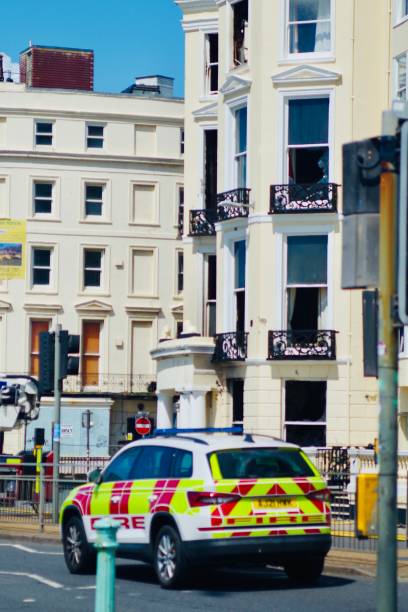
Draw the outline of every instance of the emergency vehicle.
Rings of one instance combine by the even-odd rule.
[[[129,444],[118,452],[103,471],[95,470],[89,474],[90,482],[74,489],[62,505],[60,516],[61,533],[66,565],[71,573],[82,573],[95,569],[95,523],[100,519],[109,516],[121,522],[117,537],[119,543],[118,556],[132,557],[153,564],[160,584],[166,588],[175,587],[186,581],[192,570],[200,567],[252,562],[282,566],[291,580],[316,581],[320,575],[331,544],[329,492],[325,482],[309,459],[299,447],[271,437],[250,434],[230,435],[223,432],[210,433],[193,430],[162,430],[153,436]]]

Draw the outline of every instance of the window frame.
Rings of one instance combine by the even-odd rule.
[[[138,180],[132,180],[130,183],[130,192],[129,221],[129,225],[134,226],[145,226],[160,227],[160,181]],[[153,187],[153,213],[151,219],[143,218],[137,219],[135,216],[135,204],[134,200],[135,196],[135,189],[137,186],[148,187]]]
[[[234,132],[235,130],[234,139],[234,172],[236,188],[246,188],[248,184],[248,105],[243,105],[234,109]],[[239,112],[246,108],[246,122],[245,145],[245,149],[241,150],[240,147],[241,122]],[[245,165],[245,179],[244,184],[240,184],[241,174],[243,172],[242,167],[243,162]]]
[[[326,383],[326,396],[325,421],[288,421],[286,417],[286,382],[299,382],[293,379],[288,379],[283,379],[282,390],[282,429],[281,438],[286,441],[287,439],[287,427],[290,426],[320,427],[324,428],[325,433],[326,443],[327,445],[328,427],[328,419],[327,415],[328,407],[327,396],[328,390],[327,379],[318,380],[315,379],[311,381],[304,380],[303,382],[319,382]],[[300,378],[299,381],[303,381]]]
[[[176,249],[175,253],[176,257],[176,267],[175,292],[175,296],[180,297],[183,295],[184,287],[184,249]]]
[[[37,218],[42,217],[46,217],[55,216],[54,210],[55,208],[55,194],[56,188],[55,181],[49,179],[43,178],[45,179],[33,179],[32,186],[33,190],[32,195],[32,216]],[[36,186],[41,184],[46,185],[51,185],[51,197],[49,198],[45,196],[36,196]],[[50,212],[36,212],[36,200],[45,200],[50,201]]]
[[[104,281],[105,257],[106,251],[105,247],[101,247],[94,245],[96,246],[84,246],[82,256],[82,287],[83,291],[91,292],[94,291],[103,290],[105,285]],[[100,267],[96,268],[92,267],[86,267],[86,253],[91,251],[96,252],[100,252],[101,256]],[[85,278],[86,270],[93,272],[99,272],[99,285],[85,285]]]
[[[300,23],[319,23],[319,20],[314,20],[297,22],[290,22],[290,3],[295,0],[285,0],[284,16],[284,26],[283,30],[284,42],[284,57],[289,60],[298,60],[300,61],[313,59],[318,61],[322,59],[332,59],[334,54],[334,44],[335,24],[334,20],[335,14],[334,6],[335,4],[333,0],[329,0],[330,4],[330,15],[329,19],[320,20],[322,22],[329,22],[330,26],[330,49],[323,51],[319,51],[300,53],[290,53],[290,28],[291,24]]]
[[[408,101],[408,49],[394,58],[394,92],[395,98],[401,100]],[[405,56],[405,87],[401,89],[399,86],[399,61]],[[405,95],[403,96],[399,95],[399,92],[405,90]],[[408,14],[407,17],[408,20]]]
[[[204,97],[212,97],[217,95],[219,91],[219,36],[218,31],[206,31],[204,34]],[[218,53],[216,62],[211,62],[210,55],[211,48],[210,39],[211,36],[217,36],[218,42]],[[217,73],[217,89],[212,91],[211,86],[211,75],[214,68],[216,69]]]
[[[102,151],[105,149],[106,139],[106,133],[105,131],[106,127],[106,123],[100,122],[86,122],[85,127],[85,148],[88,152],[89,150],[94,151]],[[89,128],[93,127],[102,128],[102,136],[94,135],[89,135]],[[89,146],[89,141],[100,142],[102,143],[102,146]]]
[[[399,25],[407,20],[408,20],[408,4],[407,0],[395,0],[395,25]],[[405,9],[404,7],[405,4]]]
[[[49,292],[54,289],[54,252],[55,246],[47,244],[32,244],[30,247],[30,290],[38,293]],[[34,264],[35,251],[48,251],[50,254],[50,261],[49,266],[39,266]],[[36,269],[41,270],[48,270],[49,274],[49,282],[46,284],[39,284],[34,282],[34,274]]]
[[[44,318],[38,317],[29,317],[29,358],[28,371],[31,376],[39,377],[39,353],[40,355],[39,346],[39,333],[38,336],[38,351],[33,350],[33,340],[34,339],[33,332],[33,323],[44,323],[48,324],[46,329],[40,331],[50,331],[52,324],[52,318],[48,317]],[[35,372],[35,368],[33,368],[33,357],[38,359],[38,372]]]
[[[147,245],[129,245],[129,262],[128,297],[137,297],[158,298],[158,247]],[[153,276],[152,283],[152,291],[151,293],[135,291],[133,256],[135,252],[145,252],[147,251],[152,253]]]
[[[80,371],[79,375],[80,379],[80,385],[81,389],[94,389],[99,387],[100,385],[102,373],[103,343],[103,335],[105,320],[98,318],[93,318],[85,316],[81,319],[80,326],[81,324],[80,343]],[[85,353],[84,348],[84,338],[85,340],[84,326],[86,323],[97,324],[99,325],[98,349],[98,353]],[[85,357],[88,356],[92,357],[96,356],[98,360],[97,378],[98,380],[97,384],[84,384],[84,371]]]
[[[297,99],[328,98],[329,102],[328,123],[328,144],[321,145],[328,147],[329,154],[328,175],[329,179],[328,182],[332,182],[335,163],[334,134],[334,120],[335,92],[334,88],[323,88],[325,89],[295,90],[290,92],[282,91],[279,92],[281,97],[280,110],[281,123],[282,129],[278,131],[278,152],[277,161],[282,184],[289,184],[288,144],[289,138],[289,101]],[[311,146],[316,147],[320,146],[314,143],[311,145],[300,145],[300,147],[306,148]]]
[[[210,267],[209,258],[214,256],[215,260],[215,266],[217,270],[217,256],[215,252],[209,252],[203,254],[204,273],[203,276],[204,283],[203,292],[204,296],[203,331],[203,335],[207,337],[213,337],[216,333],[216,319],[217,299],[217,294],[215,298],[209,298],[209,277]],[[210,324],[211,318],[210,313],[212,307],[215,307],[215,327],[214,334],[211,334]],[[217,284],[217,277],[216,282]]]
[[[34,119],[34,144],[35,148],[40,147],[46,147],[51,148],[54,146],[55,132],[54,126],[56,121],[47,119]],[[47,124],[51,126],[51,132],[38,132],[37,126],[40,124]],[[36,139],[41,137],[47,137],[51,139],[51,143],[38,143]]]

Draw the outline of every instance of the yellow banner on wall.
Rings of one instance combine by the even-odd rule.
[[[13,219],[0,219],[0,279],[25,279],[25,264],[26,234],[26,222],[21,220]]]

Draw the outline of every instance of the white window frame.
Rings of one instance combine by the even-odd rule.
[[[282,129],[278,132],[278,153],[277,157],[278,169],[277,174],[280,178],[282,184],[288,184],[289,180],[288,171],[288,147],[289,125],[289,101],[294,99],[329,98],[328,133],[328,142],[320,146],[328,146],[329,150],[329,182],[333,182],[334,158],[334,119],[335,89],[314,89],[312,90],[292,90],[290,93],[281,91],[279,93],[281,98],[280,105],[280,113]],[[299,145],[304,148],[319,146],[319,144],[311,145]]]
[[[229,65],[231,71],[238,69],[243,66],[248,66],[250,61],[250,48],[251,50],[250,35],[251,11],[252,0],[248,0],[248,17],[247,40],[248,44],[247,53],[247,62],[239,64],[235,64],[234,57],[234,12],[233,5],[237,4],[241,2],[241,0],[228,0],[230,11],[229,24],[228,41],[229,53],[225,56],[230,60],[227,62],[227,66]]]
[[[286,441],[286,428],[288,425],[301,426],[320,426],[325,428],[326,440],[327,444],[328,431],[327,426],[327,412],[328,408],[327,395],[328,390],[327,386],[328,380],[326,379],[317,379],[315,378],[306,380],[304,379],[299,379],[299,381],[309,382],[326,382],[326,409],[325,411],[326,417],[325,421],[286,421],[286,383],[295,379],[290,378],[288,379],[283,379],[282,390],[282,422],[281,439]]]
[[[204,70],[203,68],[204,80],[203,87],[204,97],[212,97],[218,95],[218,86],[216,90],[211,90],[211,70],[215,65],[218,69],[218,81],[217,86],[219,83],[219,43],[220,43],[218,31],[216,30],[211,32],[207,31],[204,34],[203,47],[204,45]],[[218,38],[218,62],[210,62],[210,35],[216,35]]]
[[[209,257],[216,257],[216,264],[217,262],[217,255],[215,251],[213,252],[208,252],[203,254],[203,298],[204,296],[203,305],[203,320],[202,324],[203,334],[208,337],[209,335],[209,326],[210,316],[209,318],[210,306],[211,304],[215,304],[216,309],[217,307],[217,299],[210,299],[208,296],[209,267]]]
[[[47,119],[34,119],[34,147],[47,148],[49,149],[54,147],[55,139],[55,120]],[[51,136],[51,144],[43,144],[37,143],[37,136]],[[51,132],[38,132],[37,128],[38,124],[51,124]]]
[[[4,183],[5,198],[4,207],[0,203],[0,217],[5,218],[10,218],[10,180],[9,175],[4,174],[0,174],[0,181]]]
[[[250,186],[249,149],[250,119],[250,108],[248,95],[245,95],[225,103],[225,137],[224,142],[227,144],[224,148],[224,191],[237,188],[237,169],[235,156],[236,154],[236,111],[246,106],[247,110],[247,142],[246,155],[247,159],[246,178],[246,184]]]
[[[34,179],[32,184],[33,188],[32,199],[32,217],[47,217],[54,216],[54,212],[55,204],[54,206],[55,194],[55,181],[51,180],[43,179]],[[36,197],[36,184],[51,184],[51,197]],[[48,213],[36,211],[36,199],[49,200],[51,205],[51,209]]]
[[[217,299],[222,299],[222,329],[217,333],[226,333],[235,331],[236,321],[235,275],[235,242],[246,241],[246,263],[245,286],[246,301],[245,304],[245,330],[249,330],[248,309],[248,263],[249,259],[248,244],[248,231],[246,226],[245,228],[246,223],[242,225],[236,223],[232,231],[224,232],[223,265],[223,278],[229,280],[223,284],[223,293],[222,298],[217,295]]]
[[[175,205],[174,212],[175,210],[174,216],[174,227],[178,229],[180,225],[179,223],[180,213],[180,193],[182,189],[184,194],[183,205],[183,223],[184,225],[185,195],[185,188],[183,183],[177,182],[175,186]]]
[[[95,316],[85,313],[80,316],[79,322],[80,332],[80,367],[79,376],[80,386],[82,390],[95,390],[101,387],[102,378],[106,373],[104,375],[105,355],[108,355],[108,349],[105,344],[108,338],[108,333],[105,333],[106,326],[108,325],[108,318],[101,316]],[[99,360],[98,383],[97,385],[83,385],[82,368],[81,359],[84,353],[83,346],[83,324],[87,322],[100,324],[99,345]]]
[[[108,275],[110,255],[109,250],[107,245],[91,244],[84,244],[80,246],[81,252],[81,265],[79,269],[79,285],[80,289],[79,293],[83,295],[108,295],[109,291],[109,279]],[[100,286],[85,286],[85,251],[102,251],[101,264]]]
[[[282,265],[276,268],[273,302],[275,306],[271,323],[271,329],[287,329],[287,236],[294,236],[317,235],[327,235],[327,291],[326,330],[334,330],[334,316],[335,272],[334,259],[336,228],[334,224],[329,225],[319,220],[320,215],[316,214],[313,219],[314,223],[311,227],[304,224],[291,224],[285,221],[276,228],[275,241],[275,251],[274,255],[277,261],[281,261]]]
[[[80,199],[81,203],[80,210],[80,223],[89,223],[104,224],[111,223],[111,181],[102,177],[100,179],[95,177],[89,178],[86,177],[81,180],[81,190]],[[102,215],[86,215],[86,187],[89,185],[103,186],[102,203]]]
[[[176,249],[175,252],[175,290],[174,295],[177,297],[182,297],[184,290],[184,283],[185,279],[184,268],[184,249]],[[179,290],[179,280],[180,274],[183,279],[182,281],[183,289]],[[182,261],[182,265],[180,267],[180,261]],[[181,273],[180,271],[181,268]]]
[[[395,57],[394,62],[394,90],[395,98],[403,100],[408,101],[408,50]],[[398,94],[402,91],[399,87],[399,80],[398,76],[399,66],[399,60],[404,57],[406,61],[405,80],[405,94],[406,95],[402,96]]]
[[[55,272],[58,265],[57,248],[55,244],[45,243],[30,243],[28,248],[29,258],[29,270],[27,292],[32,293],[50,293],[55,294],[57,290],[56,284],[58,275]],[[34,252],[37,250],[45,250],[50,252],[50,262],[49,266],[34,266]],[[45,269],[49,270],[49,283],[45,285],[38,284],[34,284],[34,268],[39,269]]]
[[[406,0],[395,0],[395,25],[399,25],[407,20],[408,20],[408,9],[406,13],[405,12],[406,9],[404,7],[406,4]]]
[[[106,140],[106,123],[102,122],[86,122],[85,127],[85,149],[92,152],[103,151],[105,150]],[[95,136],[89,135],[89,127],[99,127],[103,128],[103,136]],[[88,147],[88,139],[98,141],[102,141],[102,147]]]
[[[305,53],[291,53],[289,48],[290,42],[290,23],[308,23],[308,22],[289,22],[290,8],[290,2],[293,0],[285,0],[284,9],[284,21],[282,30],[283,34],[283,57],[289,60],[309,61],[310,60],[319,61],[322,59],[332,59],[334,55],[335,41],[334,42],[335,26],[335,4],[334,0],[330,0],[330,18],[321,21],[330,22],[330,49],[326,51],[320,51]],[[316,23],[314,21],[309,23]]]

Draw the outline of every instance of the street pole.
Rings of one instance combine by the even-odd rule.
[[[59,506],[59,496],[58,487],[59,473],[60,451],[61,423],[61,392],[60,369],[60,338],[61,324],[57,324],[55,331],[54,371],[54,403],[53,420],[54,424],[53,431],[53,484],[52,488],[53,494],[52,519],[54,523],[58,522]]]
[[[380,188],[379,286],[379,336],[378,353],[380,406],[379,429],[379,491],[378,524],[379,534],[377,564],[377,612],[395,612],[397,608],[397,506],[396,499],[398,442],[397,435],[398,401],[398,353],[397,328],[394,323],[393,302],[396,295],[396,253],[397,241],[396,202],[396,178],[395,169],[391,166],[382,170]]]

